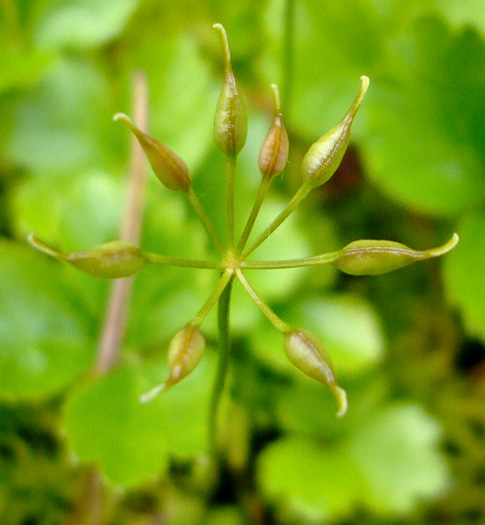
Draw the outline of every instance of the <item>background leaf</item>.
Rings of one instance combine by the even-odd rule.
[[[357,505],[370,506],[380,513],[388,514],[403,513],[413,507],[416,499],[441,493],[447,486],[447,472],[443,458],[434,450],[439,434],[436,423],[426,416],[419,407],[397,405],[369,418],[368,423],[356,430],[352,437],[338,446],[325,446],[297,437],[283,438],[271,445],[263,452],[258,465],[258,479],[264,494],[273,503],[301,519],[324,520],[328,515],[344,517]]]
[[[98,463],[113,483],[124,485],[137,485],[151,476],[163,476],[168,466],[169,454],[182,457],[194,455],[205,450],[207,439],[207,420],[208,392],[211,381],[210,363],[207,357],[192,374],[184,380],[184,388],[173,388],[148,404],[139,403],[139,395],[165,379],[168,374],[166,366],[160,366],[160,361],[150,363],[143,370],[135,364],[125,364],[104,377],[91,380],[78,386],[70,395],[65,408],[65,425],[71,445],[81,460]]]
[[[16,105],[14,115],[14,125],[11,137],[6,146],[6,154],[11,161],[34,170],[64,171],[70,173],[77,168],[96,165],[101,159],[100,146],[103,142],[102,135],[107,123],[111,126],[110,118],[114,111],[110,111],[110,105],[107,101],[108,87],[106,80],[96,66],[84,60],[66,58],[58,60],[38,86],[22,98]]]
[[[2,342],[0,350],[0,396],[14,399],[31,397],[40,398],[58,393],[67,387],[90,366],[95,348],[89,319],[83,310],[69,295],[66,282],[59,273],[57,264],[31,251],[3,242],[0,246],[0,265],[2,278],[0,282],[0,337]]]
[[[485,311],[483,307],[483,299],[485,292],[485,278],[483,270],[485,262],[485,215],[482,211],[464,217],[458,228],[460,232],[460,243],[456,250],[446,261],[444,269],[448,296],[450,301],[459,308],[469,332],[485,341]]]
[[[433,19],[421,19],[414,23],[409,34],[399,42],[400,52],[395,58],[394,86],[399,85],[399,94],[388,80],[386,87],[378,78],[375,90],[380,97],[371,97],[367,109],[372,112],[369,122],[370,132],[363,141],[363,156],[370,178],[387,193],[411,208],[435,215],[456,214],[481,201],[485,187],[479,174],[483,169],[483,144],[484,136],[477,119],[485,110],[482,100],[473,95],[483,89],[483,60],[485,56],[485,44],[472,29],[453,34],[445,24]],[[456,79],[450,84],[449,78]]]
[[[439,426],[418,407],[410,405],[397,405],[377,414],[369,420],[368,424],[358,429],[348,445],[352,457],[366,481],[366,488],[369,493],[364,495],[366,503],[379,512],[402,513],[408,512],[422,498],[442,493],[447,487],[448,478],[446,465],[436,446],[440,436]]]
[[[82,49],[102,44],[117,36],[121,32],[138,5],[139,0],[113,0],[106,2],[99,0],[69,0],[52,2],[44,12],[38,21],[35,33],[36,44],[43,48],[75,48]]]
[[[295,437],[281,439],[266,449],[260,457],[258,467],[258,481],[265,496],[273,503],[283,508],[284,513],[302,521],[324,520],[331,516],[344,516],[349,513],[357,494],[364,489],[360,474],[346,453],[332,448],[326,450],[311,441]],[[345,478],[339,474],[346,472]]]

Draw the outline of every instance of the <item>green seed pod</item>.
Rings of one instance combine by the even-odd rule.
[[[449,241],[442,246],[424,251],[415,251],[400,243],[384,240],[361,240],[352,242],[346,246],[340,251],[340,255],[336,262],[336,266],[345,273],[352,275],[377,275],[389,272],[406,266],[414,262],[431,258],[438,257],[445,254],[455,247],[459,239],[458,235],[455,233]]]
[[[337,385],[329,356],[321,344],[314,335],[306,331],[294,329],[286,333],[284,339],[284,347],[287,355],[291,362],[300,370],[308,376],[328,386],[336,398],[338,403],[338,409],[337,416],[342,417],[347,412],[347,400],[345,391]]]
[[[113,118],[114,121],[121,120],[136,137],[147,157],[156,176],[165,187],[171,190],[187,193],[191,185],[191,180],[189,170],[184,161],[167,146],[158,140],[154,139],[137,128],[130,118],[126,115],[122,113],[117,113]]]
[[[66,261],[85,272],[95,276],[107,278],[120,278],[132,276],[143,268],[147,262],[141,249],[127,242],[121,241],[113,241],[83,252],[67,254]]]
[[[31,233],[28,237],[29,243],[35,248],[58,260],[66,262],[85,272],[98,277],[109,278],[122,278],[131,276],[138,272],[148,263],[141,249],[129,243],[122,241],[116,241],[110,242],[86,251],[74,253],[66,254],[55,249],[44,242],[38,239]]]
[[[275,100],[275,114],[272,126],[269,131],[262,146],[259,157],[259,167],[263,177],[271,178],[280,174],[283,170],[288,160],[289,142],[287,133],[283,122],[279,92],[276,84],[272,84]]]
[[[361,87],[359,92],[351,107],[341,122],[331,129],[309,148],[302,161],[302,168],[303,180],[313,188],[319,187],[329,180],[340,164],[350,141],[350,137],[351,127],[356,114],[364,98],[370,82],[368,77],[362,75],[361,80]]]
[[[232,68],[230,51],[226,33],[224,27],[220,24],[214,24],[213,28],[217,29],[220,35],[224,53],[225,61],[225,77],[222,91],[218,103],[215,116],[214,133],[215,142],[221,151],[228,155],[236,155],[241,151],[245,144],[247,135],[247,109],[245,100],[233,73]]]
[[[197,326],[189,324],[177,333],[173,338],[170,344],[168,352],[168,360],[170,371],[169,376],[165,382],[153,388],[153,389],[141,396],[140,401],[145,403],[150,401],[159,394],[180,381],[194,370],[202,358],[205,348],[205,340]]]

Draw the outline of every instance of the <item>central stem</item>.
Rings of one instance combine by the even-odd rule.
[[[218,366],[214,383],[209,411],[209,441],[210,449],[214,454],[217,450],[217,421],[218,411],[227,374],[229,364],[230,350],[230,342],[229,321],[230,303],[233,279],[231,279],[221,295],[218,302],[218,323],[220,352]]]

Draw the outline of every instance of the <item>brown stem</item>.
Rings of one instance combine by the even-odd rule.
[[[111,287],[106,316],[101,336],[96,365],[94,371],[96,375],[103,375],[115,365],[119,358],[119,347],[125,331],[128,306],[133,282],[133,278],[115,280]],[[137,140],[133,138],[132,145],[131,164],[127,203],[121,229],[121,239],[136,245],[139,244],[143,214],[146,179],[146,165],[143,151]],[[147,129],[147,89],[145,76],[141,72],[134,75],[134,105],[133,112],[135,121],[139,123],[142,129]]]
[[[125,331],[127,314],[133,278],[115,280],[111,286],[105,320],[99,342],[97,358],[93,371],[96,376],[101,376],[107,373],[118,361],[120,344]],[[143,213],[146,175],[144,153],[135,138],[133,140],[128,188],[128,196],[121,229],[121,239],[136,245],[139,244]],[[103,519],[103,512],[105,505],[105,498],[103,494],[103,476],[96,466],[89,466],[86,471],[82,491],[70,521],[70,525],[100,525]],[[133,78],[134,96],[134,112],[135,119],[145,130],[147,126],[147,86],[144,74],[138,72]]]
[[[101,523],[103,512],[102,513],[103,503],[103,482],[101,474],[95,466],[90,466],[84,471],[82,480],[81,495],[75,505],[74,510],[69,520],[69,525],[97,525]]]

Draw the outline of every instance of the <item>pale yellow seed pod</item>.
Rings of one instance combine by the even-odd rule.
[[[219,32],[224,52],[225,64],[225,77],[221,94],[217,106],[214,123],[214,139],[219,149],[227,155],[233,156],[238,154],[244,146],[247,138],[247,109],[245,99],[235,78],[232,68],[230,51],[227,36],[224,27],[220,24],[214,24],[214,28]]]
[[[119,278],[132,276],[144,267],[147,262],[141,249],[125,241],[113,241],[86,251],[68,254],[66,258],[66,261],[85,272],[99,277],[110,278]]]
[[[159,394],[179,382],[194,370],[199,363],[203,355],[205,348],[205,340],[198,327],[189,324],[177,333],[173,338],[170,344],[168,352],[168,362],[170,370],[169,376],[165,382],[157,386],[148,392],[141,396],[140,401],[144,403],[150,401]]]
[[[327,182],[335,172],[340,164],[346,151],[350,141],[350,137],[351,127],[356,114],[365,96],[370,82],[368,77],[362,75],[361,80],[361,88],[354,102],[342,121],[326,133],[316,142],[309,149],[302,161],[302,169],[303,181],[308,184],[313,188],[320,186]]]
[[[273,178],[282,172],[288,160],[289,145],[289,141],[286,129],[284,125],[278,88],[276,84],[272,84],[275,100],[275,114],[273,123],[267,135],[260,151],[258,164],[263,177]]]
[[[330,359],[322,344],[318,341],[314,335],[307,331],[294,329],[286,333],[284,339],[284,347],[287,355],[291,362],[300,370],[308,376],[315,380],[328,386],[336,398],[338,403],[338,409],[337,416],[342,417],[347,412],[347,403],[346,392],[337,385]]]
[[[128,116],[122,113],[117,113],[112,119],[116,121],[121,120],[136,137],[150,163],[154,173],[162,184],[167,188],[171,190],[187,193],[191,185],[191,181],[189,169],[184,161],[166,145],[138,129]]]
[[[28,235],[28,242],[36,249],[58,260],[66,262],[89,274],[99,277],[112,279],[128,277],[133,275],[142,269],[149,261],[145,258],[144,253],[140,248],[124,241],[113,241],[93,248],[85,251],[66,254],[55,249],[39,239],[33,234]]]
[[[439,247],[423,251],[417,251],[410,248],[403,244],[391,241],[383,240],[360,240],[352,242],[346,246],[340,251],[340,255],[335,264],[342,272],[352,275],[380,275],[409,265],[415,262],[441,256],[445,254],[454,248],[458,242],[459,238],[456,232],[449,241],[443,245]]]

